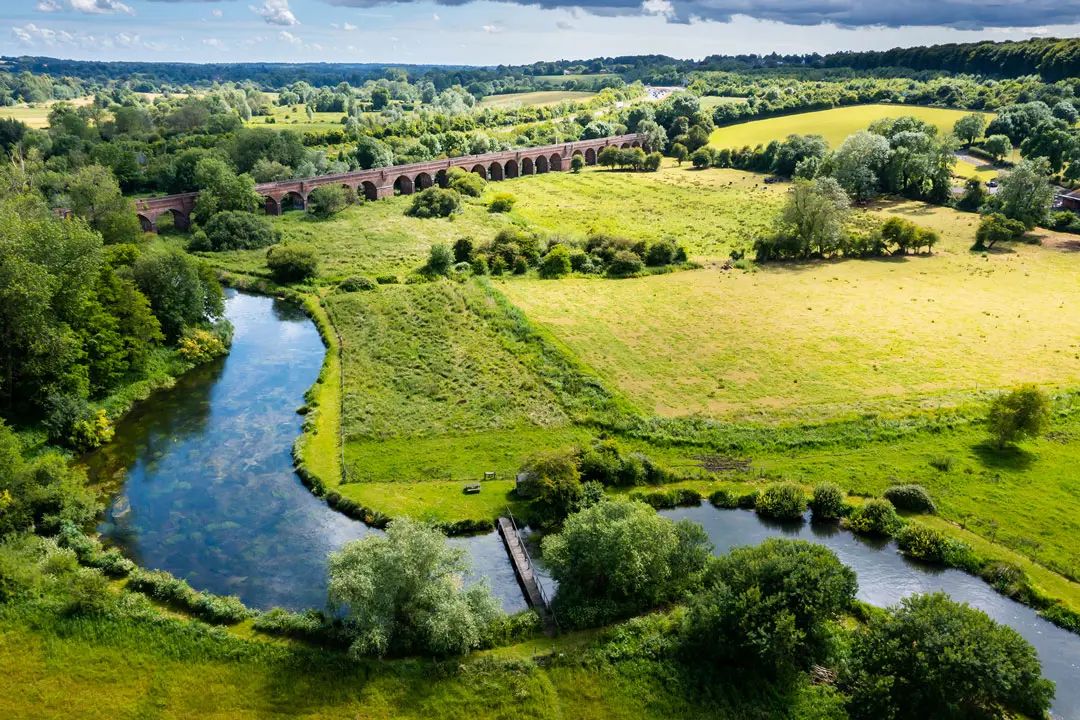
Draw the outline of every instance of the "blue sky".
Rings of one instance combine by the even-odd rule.
[[[31,54],[80,59],[205,62],[294,61],[492,64],[630,54],[661,53],[684,58],[755,52],[826,52],[842,49],[871,49],[984,39],[1021,39],[1036,36],[1074,37],[1080,34],[1080,3],[1073,0],[908,0],[590,0],[571,4],[558,0],[530,3],[446,0],[442,3],[390,0],[3,0],[0,12],[0,55]]]

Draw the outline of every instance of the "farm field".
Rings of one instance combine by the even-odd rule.
[[[748,145],[752,147],[775,140],[782,140],[791,134],[821,134],[832,148],[836,148],[850,135],[861,129],[866,129],[874,120],[911,115],[934,125],[942,132],[951,132],[956,121],[971,111],[903,105],[876,104],[844,107],[821,111],[789,115],[758,120],[717,128],[710,137],[710,145],[720,148],[734,148]],[[993,114],[988,113],[988,119],[993,118]]]
[[[907,203],[887,210],[941,230],[948,240],[935,256],[769,266],[754,273],[711,269],[615,282],[568,280],[557,284],[531,280],[507,282],[500,287],[508,297],[598,372],[601,377],[646,412],[669,417],[697,413],[719,418],[819,418],[855,412],[887,412],[957,403],[980,389],[1007,387],[1023,381],[1066,385],[1080,383],[1080,319],[1067,309],[1080,303],[1080,290],[1073,281],[1076,257],[1066,252],[1023,245],[987,256],[967,253],[974,231],[972,216]]]
[[[538,91],[534,92],[516,93],[493,95],[484,97],[477,105],[482,108],[496,108],[501,109],[525,106],[540,106],[553,105],[566,101],[583,102],[595,97],[597,93],[570,91]]]
[[[557,85],[561,85],[571,81],[580,81],[591,82],[604,77],[608,77],[608,75],[594,74],[570,74],[566,75],[558,75],[534,76],[534,82],[545,82]]]
[[[710,110],[720,105],[739,104],[744,104],[748,101],[744,98],[738,97],[714,96],[704,96],[700,97],[701,107]]]
[[[49,101],[30,105],[0,106],[0,118],[12,118],[25,123],[30,127],[39,129],[48,127],[48,116],[51,106],[60,101]],[[66,101],[76,106],[87,105],[93,101],[93,97],[85,96]]]
[[[304,104],[289,106],[272,105],[270,116],[254,116],[244,124],[248,127],[276,129],[288,129],[301,132],[308,131],[323,131],[342,128],[342,120],[346,114],[342,112],[314,112],[309,121]],[[273,118],[274,123],[267,123],[268,118]]]

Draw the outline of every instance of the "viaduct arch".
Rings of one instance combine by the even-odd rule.
[[[639,133],[539,147],[528,148],[329,175],[259,184],[254,189],[263,196],[266,215],[280,215],[288,205],[295,209],[305,209],[311,191],[320,186],[336,184],[353,189],[367,201],[409,194],[435,185],[445,187],[448,169],[459,168],[467,172],[476,172],[486,179],[496,181],[569,169],[573,155],[581,155],[586,165],[595,165],[600,151],[607,146],[626,148],[642,146],[645,137]],[[187,230],[199,192],[135,200],[136,212],[144,231],[157,233],[157,220],[167,213],[171,213],[175,227]]]

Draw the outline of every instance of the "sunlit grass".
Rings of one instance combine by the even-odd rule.
[[[527,92],[493,95],[485,97],[477,104],[481,107],[503,109],[525,106],[537,106],[554,105],[564,101],[583,102],[595,97],[597,93],[570,91],[536,91],[534,92]]]

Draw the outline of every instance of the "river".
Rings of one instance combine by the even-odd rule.
[[[91,480],[109,489],[111,499],[98,530],[143,567],[166,570],[189,581],[196,589],[239,596],[249,607],[323,608],[326,601],[326,555],[373,531],[331,509],[302,485],[293,470],[290,447],[301,431],[302,418],[295,412],[307,388],[316,381],[325,351],[314,324],[296,307],[273,299],[229,291],[225,310],[236,331],[230,356],[184,375],[173,388],[155,394],[117,424],[115,440],[85,458]],[[803,523],[784,524],[761,521],[753,512],[700,507],[661,511],[672,519],[688,518],[703,525],[720,554],[735,545],[754,544],[772,536],[798,537],[825,544],[858,573],[860,599],[878,606],[889,606],[908,594],[942,590],[1016,629],[1037,648],[1046,676],[1058,684],[1054,712],[1066,720],[1080,720],[1080,638],[1050,624],[1028,608],[997,594],[981,580],[958,570],[933,567],[903,558],[892,543],[870,542],[840,529]],[[474,562],[474,579],[486,576],[507,612],[525,609],[523,597],[499,536],[494,533],[448,541],[467,549]]]

